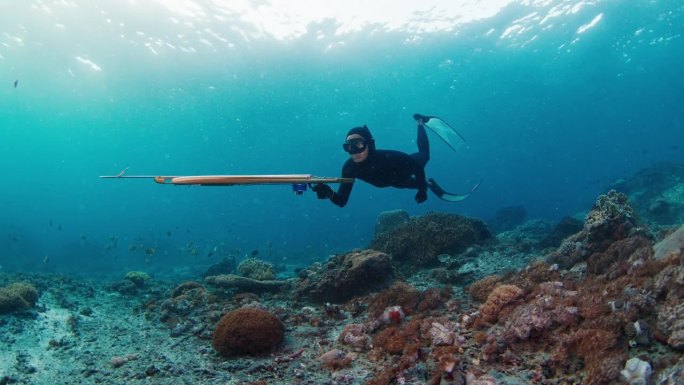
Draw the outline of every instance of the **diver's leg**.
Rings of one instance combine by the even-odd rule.
[[[417,140],[418,152],[411,155],[424,167],[430,159],[429,142],[427,134],[424,125],[419,124],[417,130]]]

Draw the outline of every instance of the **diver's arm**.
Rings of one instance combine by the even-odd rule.
[[[329,198],[334,204],[340,207],[344,207],[347,203],[353,187],[353,182],[351,183],[344,183],[340,184],[337,192],[333,192],[333,195]]]

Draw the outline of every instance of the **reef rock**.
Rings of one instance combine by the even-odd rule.
[[[636,225],[636,216],[633,209],[627,203],[627,196],[612,189],[607,193],[598,197],[591,211],[587,214],[581,231],[565,239],[557,250],[547,256],[547,262],[551,264],[557,264],[562,268],[567,269],[580,262],[584,261],[592,255],[606,251],[612,243],[638,234],[641,230]]]
[[[389,231],[377,235],[371,243],[370,247],[392,255],[393,260],[401,264],[409,264],[413,266],[429,266],[437,263],[439,254],[457,254],[476,244],[480,244],[490,239],[491,235],[485,223],[481,220],[453,214],[439,213],[429,213],[423,216],[412,218],[407,222]]]
[[[378,291],[389,285],[394,275],[391,258],[388,254],[374,250],[362,250],[332,257],[325,265],[315,265],[309,268],[307,276],[300,284],[295,291],[295,295],[300,298],[306,298],[319,303],[326,302],[339,303],[344,302],[356,296],[364,295],[374,291]]]
[[[680,228],[659,242],[653,247],[655,259],[661,259],[671,253],[677,253],[681,254],[684,249],[684,224]]]
[[[662,306],[658,312],[657,321],[657,325],[660,330],[668,336],[667,341],[670,346],[675,349],[682,350],[684,349],[684,304],[679,304],[675,306]]]
[[[272,292],[278,292],[284,287],[288,285],[288,281],[272,280],[259,280],[226,273],[225,275],[211,276],[205,278],[205,282],[220,287],[232,289],[235,289],[239,292],[251,292],[255,293]]]
[[[395,210],[385,211],[380,214],[377,220],[375,228],[375,235],[377,238],[378,235],[394,229],[410,220],[410,216],[406,211],[399,209]]]

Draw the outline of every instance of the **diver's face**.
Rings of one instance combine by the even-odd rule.
[[[350,158],[356,163],[364,162],[367,158],[369,153],[369,147],[367,143],[365,143],[364,139],[361,135],[353,134],[346,137],[347,143],[354,143],[360,141],[358,140],[364,141],[365,148],[360,152],[354,154],[355,150],[350,152]]]

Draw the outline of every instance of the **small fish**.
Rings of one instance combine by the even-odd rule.
[[[47,255],[45,255],[43,259],[43,263],[45,264],[49,263],[49,256]]]
[[[208,254],[208,258],[212,257],[217,250],[217,246],[215,246]]]
[[[252,257],[256,257],[259,253],[258,249],[256,249],[252,251],[251,254]]]
[[[58,225],[58,230],[61,231],[62,230],[62,226],[60,225]]]
[[[150,256],[154,255],[156,253],[156,249],[152,247],[145,249],[145,253]]]
[[[18,79],[14,81],[14,88],[17,88],[18,84]]]
[[[53,224],[53,222],[54,221],[50,220],[49,224],[52,228]]]

